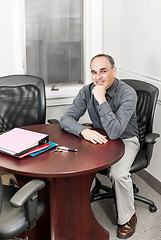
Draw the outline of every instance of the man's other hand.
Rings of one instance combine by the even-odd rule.
[[[102,144],[107,143],[108,141],[105,135],[103,135],[98,132],[94,130],[88,129],[84,129],[81,133],[81,134],[83,137],[85,139],[92,142],[92,143],[97,144],[97,143]]]

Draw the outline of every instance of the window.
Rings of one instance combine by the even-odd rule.
[[[84,54],[83,53],[83,0],[25,0],[25,17],[26,39],[26,69],[28,74],[39,76],[43,78],[47,85],[56,84],[82,84],[84,76],[83,61]]]

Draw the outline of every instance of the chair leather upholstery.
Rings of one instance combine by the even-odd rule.
[[[15,127],[19,127],[28,125],[39,124],[45,123],[46,111],[46,107],[45,88],[44,81],[40,78],[34,76],[26,75],[11,75],[9,76],[1,77],[0,80],[0,132],[2,132]]]
[[[3,198],[0,198],[0,202],[1,200],[2,202],[0,217],[0,239],[6,239],[13,238],[18,236],[22,233],[32,228],[30,224],[30,222],[27,217],[28,213],[27,209],[25,208],[25,204],[19,207],[14,207],[12,203],[11,202],[12,197],[19,191],[19,188],[17,187],[12,186],[4,185],[3,186],[1,181],[0,183],[0,191],[3,192]],[[36,225],[36,222],[42,215],[45,209],[45,206],[41,198],[38,196],[36,202],[37,200],[36,207],[36,213],[34,221]],[[40,180],[41,187],[38,188],[40,189],[46,185]],[[33,185],[31,186],[35,187],[34,184],[34,179],[33,181]],[[32,201],[30,197],[28,197],[30,202],[31,201]],[[1,178],[0,176],[0,182]]]
[[[15,127],[20,127],[29,125],[40,124],[44,124],[46,116],[46,106],[45,85],[43,79],[34,76],[26,75],[10,75],[8,76],[0,77],[0,132],[6,131]],[[6,239],[16,237],[23,232],[32,228],[36,221],[43,213],[44,209],[44,205],[41,199],[38,196],[38,199],[33,201],[36,211],[30,215],[37,216],[31,222],[30,217],[29,209],[23,205],[22,207],[14,207],[11,205],[10,198],[20,189],[12,186],[2,186],[1,176],[0,179],[0,239]],[[27,202],[25,206],[29,206],[33,205]],[[36,187],[33,183],[33,190]],[[30,211],[32,212],[32,208]]]

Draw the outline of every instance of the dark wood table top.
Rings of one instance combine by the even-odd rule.
[[[26,176],[46,178],[64,177],[85,174],[89,173],[96,172],[112,165],[119,160],[122,156],[124,152],[124,144],[121,139],[115,140],[109,140],[109,142],[105,144],[94,144],[76,136],[68,133],[60,128],[60,124],[43,124],[41,125],[36,125],[24,127],[26,129],[44,133],[49,135],[49,140],[59,144],[59,146],[65,146],[70,148],[74,148],[78,149],[78,152],[51,152],[51,149],[35,157],[26,157],[20,160],[11,156],[0,153],[0,168],[8,171],[14,174]]]

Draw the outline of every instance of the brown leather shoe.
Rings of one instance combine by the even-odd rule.
[[[123,225],[119,225],[118,227],[117,236],[118,237],[122,239],[125,239],[133,235],[135,231],[135,227],[137,222],[137,218],[135,214],[131,217],[131,218],[127,223]]]

